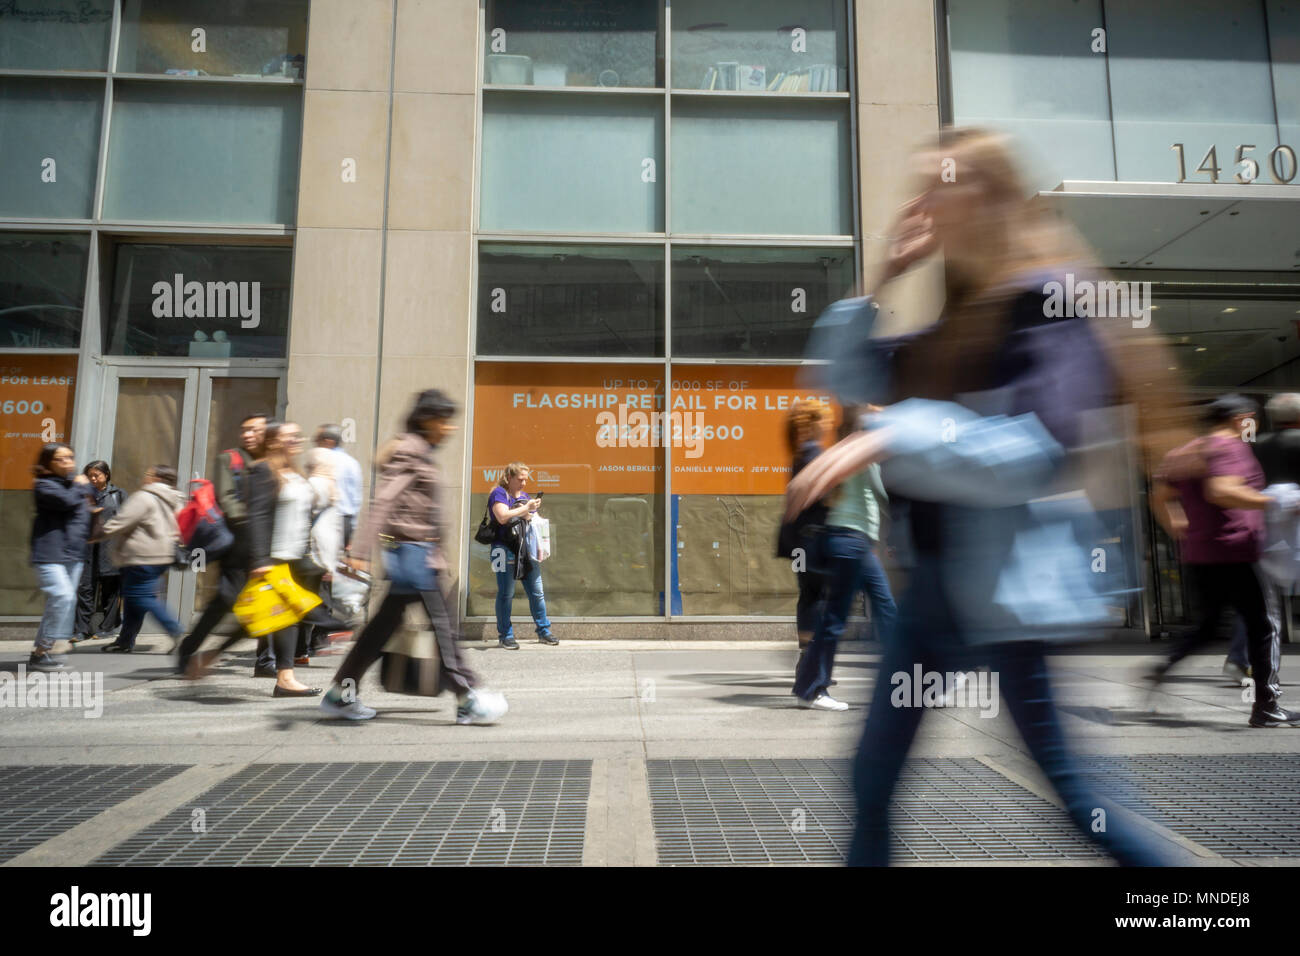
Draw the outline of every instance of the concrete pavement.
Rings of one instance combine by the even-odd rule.
[[[104,673],[106,699],[101,718],[90,719],[71,709],[0,708],[0,765],[184,763],[190,770],[13,859],[14,863],[83,863],[248,764],[298,762],[593,760],[584,863],[653,863],[656,841],[646,789],[646,761],[694,758],[842,758],[852,755],[876,676],[875,644],[846,643],[837,661],[835,694],[852,706],[845,714],[797,709],[790,694],[795,649],[767,642],[723,643],[640,641],[568,642],[552,648],[526,639],[517,653],[478,643],[466,644],[467,659],[488,686],[506,693],[511,711],[497,727],[455,726],[453,698],[423,699],[385,694],[369,674],[361,695],[381,716],[364,724],[321,719],[314,700],[272,699],[270,680],[251,677],[251,642],[241,643],[209,679],[194,685],[171,677],[165,639],[148,639],[133,655],[101,655],[96,641],[71,655],[78,670]],[[1293,754],[1300,749],[1300,729],[1251,730],[1241,688],[1221,676],[1222,652],[1188,658],[1158,694],[1149,694],[1139,676],[1161,646],[1104,644],[1060,654],[1051,663],[1065,727],[1079,752],[1098,754]],[[974,708],[938,708],[924,720],[913,757],[974,758],[1050,803],[1056,799],[1027,753],[1005,709],[990,720]],[[322,657],[297,675],[312,685],[327,686],[340,657]],[[26,642],[0,641],[0,667],[10,671],[27,656]],[[1202,863],[1229,862],[1172,833],[1168,838]],[[1297,667],[1284,658],[1283,676]]]

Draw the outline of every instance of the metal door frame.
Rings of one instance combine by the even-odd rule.
[[[116,435],[117,421],[117,403],[120,381],[124,378],[164,378],[184,381],[185,385],[177,459],[178,487],[185,492],[192,477],[207,477],[196,466],[203,463],[211,421],[212,381],[219,378],[250,378],[275,379],[277,383],[275,409],[267,409],[268,414],[277,415],[286,405],[287,377],[285,367],[255,367],[237,366],[203,367],[155,364],[119,364],[105,365],[101,388],[101,429],[98,447],[112,451]],[[197,582],[196,576],[173,571],[168,573],[167,594],[168,608],[187,629],[194,623]]]

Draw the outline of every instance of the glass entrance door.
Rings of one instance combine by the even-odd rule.
[[[188,481],[195,478],[213,479],[217,456],[225,449],[239,446],[239,423],[251,412],[274,416],[284,404],[284,377],[280,369],[227,369],[112,366],[105,377],[102,420],[105,424],[99,447],[111,449],[110,463],[114,483],[129,493],[138,490],[145,471],[154,464],[175,465],[182,493],[188,493]],[[170,572],[167,584],[168,606],[187,625],[215,590],[217,575],[215,566],[198,574]]]

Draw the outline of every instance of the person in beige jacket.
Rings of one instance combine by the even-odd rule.
[[[147,614],[152,614],[176,642],[183,633],[180,623],[172,616],[159,592],[160,584],[173,564],[180,538],[176,515],[185,500],[176,487],[176,470],[168,466],[156,465],[147,471],[141,488],[129,497],[119,513],[103,526],[102,537],[112,540],[111,558],[121,570],[124,609],[122,628],[116,641],[101,650],[112,653],[130,653]]]

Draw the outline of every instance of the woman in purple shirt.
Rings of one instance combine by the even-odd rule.
[[[1167,456],[1152,493],[1154,514],[1171,537],[1178,541],[1192,589],[1200,598],[1200,623],[1149,676],[1157,685],[1177,662],[1215,637],[1223,609],[1236,608],[1246,623],[1249,656],[1256,687],[1250,727],[1271,727],[1300,721],[1300,714],[1280,707],[1272,688],[1271,629],[1257,564],[1264,541],[1264,511],[1275,503],[1261,491],[1266,486],[1263,471],[1250,446],[1243,439],[1243,428],[1259,411],[1254,402],[1239,395],[1226,395],[1209,404],[1205,414],[1206,434]]]
[[[540,566],[529,558],[526,547],[520,547],[527,524],[540,507],[540,499],[532,498],[523,490],[530,476],[529,468],[521,462],[512,462],[505,468],[498,485],[490,494],[488,504],[495,529],[494,540],[490,551],[492,568],[496,576],[498,588],[495,610],[500,646],[512,650],[520,648],[513,634],[511,615],[516,580],[523,580],[539,642],[557,646],[558,640],[551,634],[551,624],[547,616]]]

